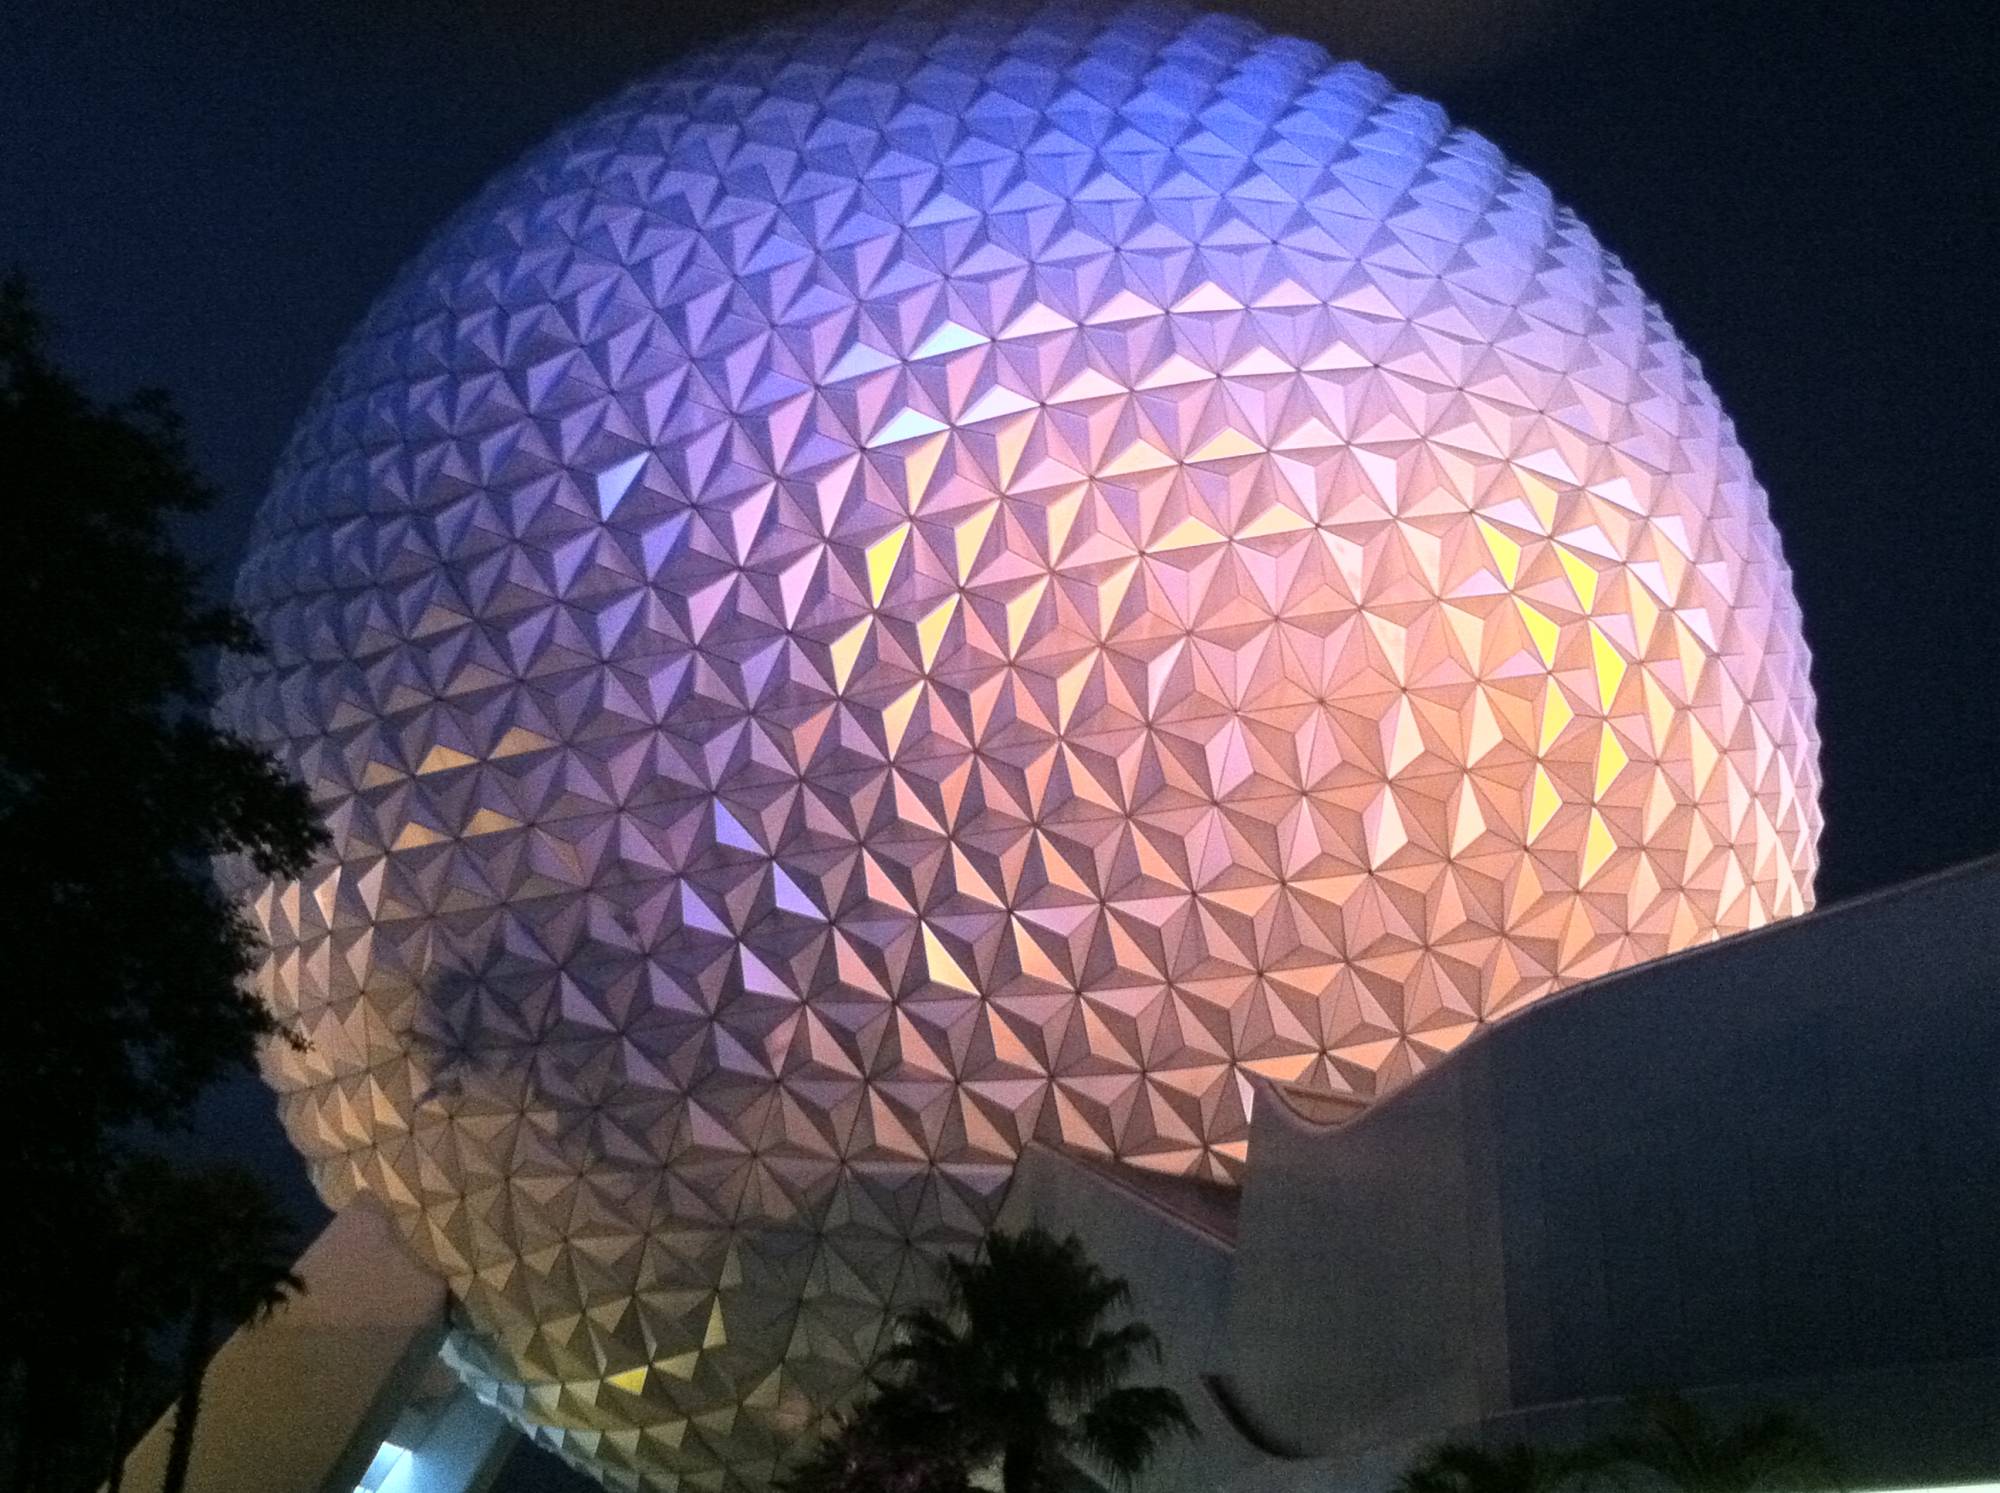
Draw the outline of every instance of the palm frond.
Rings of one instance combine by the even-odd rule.
[[[1130,1304],[1129,1286],[1094,1264],[1075,1234],[1060,1238],[1033,1226],[1018,1233],[994,1232],[975,1256],[950,1258],[940,1273],[939,1302],[900,1313],[894,1338],[882,1355],[884,1394],[912,1393],[947,1413],[955,1452],[966,1466],[988,1465],[1005,1453],[1007,1493],[1060,1493],[1056,1481],[1075,1472],[1064,1451],[1073,1450],[1118,1476],[1131,1476],[1155,1453],[1163,1436],[1193,1427],[1178,1396],[1164,1386],[1130,1387],[1123,1382],[1143,1360],[1160,1361],[1160,1340],[1143,1322],[1109,1322],[1110,1314]]]
[[[1121,1483],[1131,1480],[1148,1465],[1169,1435],[1197,1435],[1196,1428],[1178,1394],[1162,1386],[1127,1386],[1111,1390],[1096,1400],[1079,1419],[1073,1437],[1087,1455]]]
[[[1053,1391],[1073,1404],[1086,1403],[1122,1383],[1144,1359],[1158,1364],[1162,1355],[1158,1338],[1146,1324],[1134,1322],[1095,1332],[1087,1340],[1050,1353],[1046,1362],[1047,1376]]]
[[[1407,1469],[1398,1483],[1398,1493],[1553,1493],[1575,1487],[1608,1464],[1604,1452],[1595,1448],[1574,1449],[1546,1448],[1519,1441],[1493,1449],[1461,1441],[1434,1446]]]
[[[1838,1481],[1826,1446],[1806,1422],[1784,1411],[1767,1411],[1726,1429],[1718,1429],[1684,1396],[1656,1393],[1633,1401],[1638,1428],[1609,1442],[1608,1449],[1621,1462],[1650,1473],[1680,1493],[1786,1493],[1835,1487]]]

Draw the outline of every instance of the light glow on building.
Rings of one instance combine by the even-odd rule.
[[[1815,862],[1817,769],[1806,651],[1767,502],[1697,366],[1615,258],[1491,145],[1364,70],[1228,17],[1054,7],[1023,23],[939,7],[756,35],[639,83],[500,177],[408,269],[346,348],[284,460],[238,592],[271,649],[233,688],[229,718],[286,755],[327,806],[335,849],[302,883],[260,889],[267,996],[312,1044],[272,1056],[288,1125],[330,1201],[382,1199],[464,1304],[454,1358],[485,1395],[614,1486],[759,1487],[798,1434],[857,1385],[885,1320],[941,1251],[978,1236],[1030,1138],[1226,1182],[1242,1165],[1254,1079],[1365,1099],[1412,1076],[1489,1020],[1570,983],[1805,909]]]

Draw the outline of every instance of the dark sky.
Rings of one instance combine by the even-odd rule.
[[[1824,902],[2000,848],[2000,712],[1994,687],[2000,662],[2000,425],[1993,407],[1993,317],[1980,311],[1993,277],[1994,109],[1983,57],[1990,17],[1937,5],[1673,0],[1257,0],[1262,18],[1385,66],[1397,80],[1433,94],[1547,180],[1632,267],[1703,361],[1771,494],[1806,616],[1826,752]],[[491,173],[624,80],[755,18],[758,6],[641,0],[17,0],[0,10],[0,252],[28,268],[72,362],[105,393],[145,381],[174,390],[225,499],[194,540],[226,575],[283,437],[348,327],[435,225]]]
[[[1547,181],[1630,265],[1702,360],[1771,494],[1813,645],[1826,778],[1823,903],[2000,848],[2000,420],[1994,405],[1995,136],[1988,11],[1977,5],[1719,0],[1262,0],[1253,11],[1433,95]],[[192,540],[226,574],[283,437],[349,326],[433,227],[488,175],[624,80],[777,7],[638,0],[14,0],[0,9],[0,258],[25,266],[58,327],[60,352],[104,394],[151,383],[173,390],[225,499]],[[278,1148],[238,1096],[215,1121]]]

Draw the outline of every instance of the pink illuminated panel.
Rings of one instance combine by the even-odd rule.
[[[1364,1099],[1408,1078],[1492,1018],[1573,982],[1808,907],[1819,818],[1807,652],[1764,497],[1696,365],[1615,259],[1491,146],[1367,72],[1234,20],[1141,9],[1091,21],[1062,6],[1025,25],[937,11],[755,37],[637,85],[501,177],[406,273],[345,350],[283,464],[240,589],[272,652],[233,692],[234,721],[285,751],[328,807],[337,853],[302,884],[263,889],[267,994],[313,1043],[272,1059],[290,1127],[330,1199],[381,1198],[464,1302],[454,1354],[480,1390],[613,1486],[758,1486],[812,1418],[854,1388],[888,1314],[940,1250],[977,1237],[1030,1137],[1225,1181],[1241,1167],[1254,1076]]]

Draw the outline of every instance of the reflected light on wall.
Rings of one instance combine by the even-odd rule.
[[[355,1489],[355,1493],[404,1493],[402,1485],[406,1471],[412,1464],[413,1452],[390,1441],[383,1441]]]

